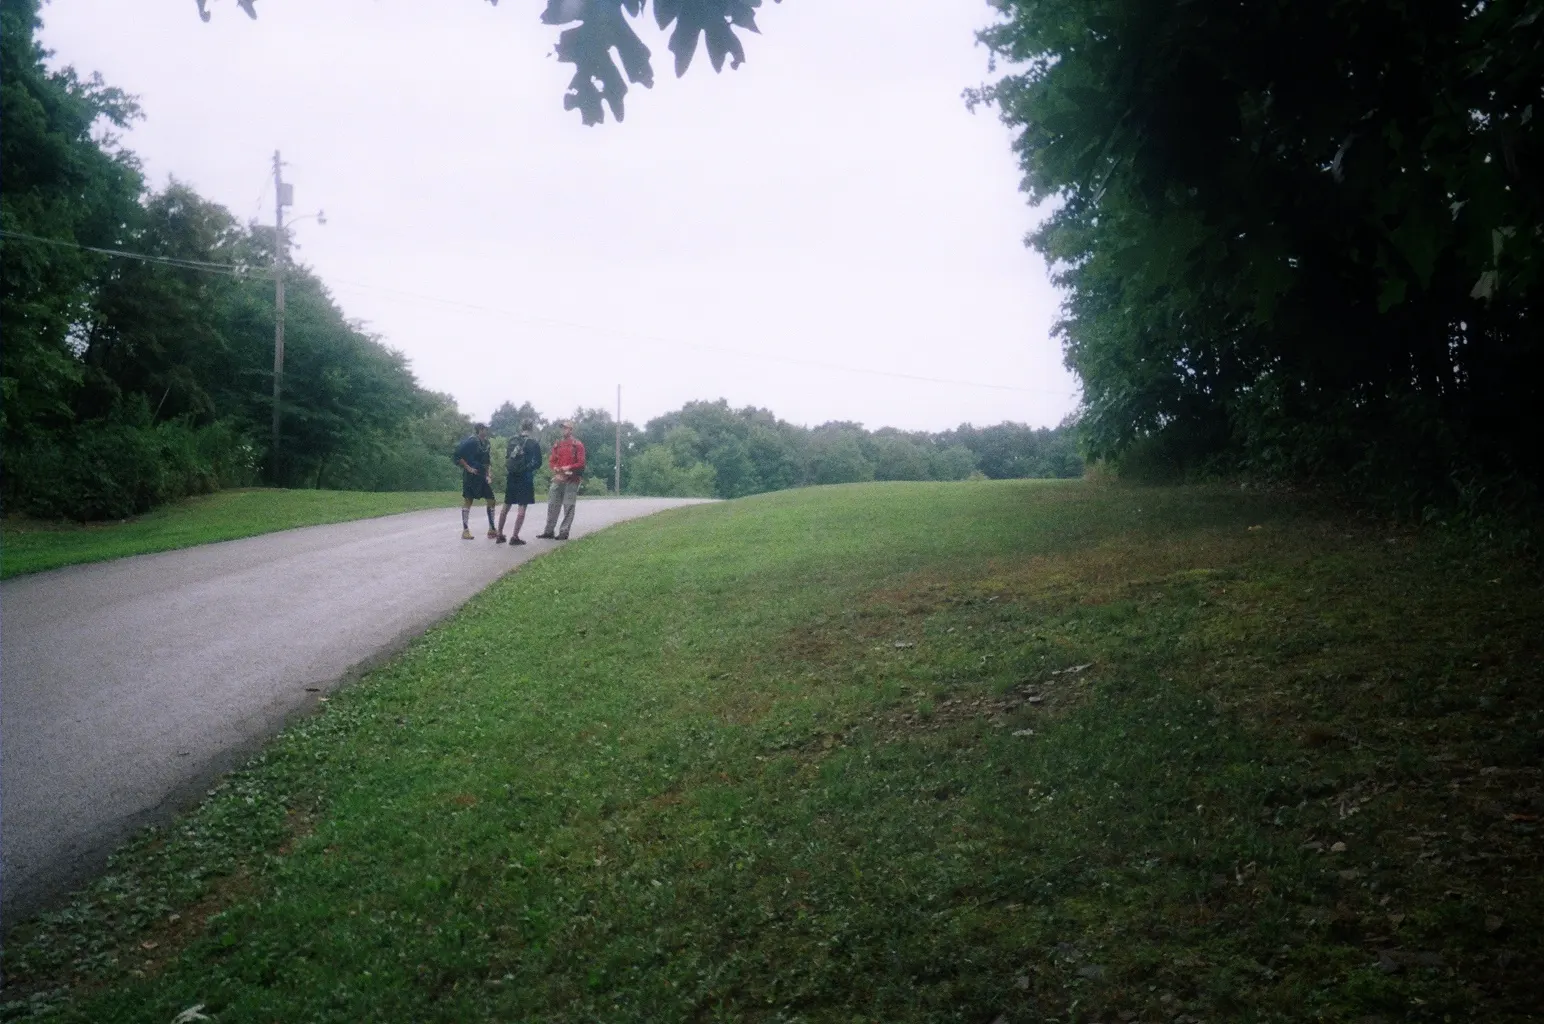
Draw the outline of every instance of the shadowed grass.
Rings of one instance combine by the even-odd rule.
[[[64,524],[9,517],[4,520],[0,544],[0,577],[4,578],[66,566],[235,539],[304,526],[327,524],[460,504],[459,494],[451,492],[349,492],[312,490],[236,489],[181,500],[134,519],[109,523]]]
[[[1442,543],[1217,489],[1131,490],[1072,482],[831,487],[678,510],[610,529],[525,566],[276,742],[173,828],[144,835],[72,906],[11,932],[5,951],[10,1016],[76,1021],[162,1021],[197,1003],[215,1020],[1234,1021],[1531,1019],[1544,996],[1537,972],[1544,918],[1536,828],[1543,807],[1540,661],[1544,605],[1535,580]]]

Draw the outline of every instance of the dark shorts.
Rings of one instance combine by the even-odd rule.
[[[463,471],[463,499],[472,501],[479,500],[494,501],[495,497],[491,485],[484,476],[471,474]]]
[[[506,482],[505,505],[530,505],[535,503],[534,484],[534,472],[529,472],[508,475]]]

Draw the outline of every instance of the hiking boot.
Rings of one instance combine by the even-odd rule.
[[[496,539],[496,544],[503,544],[507,543],[505,535],[499,534]]]
[[[494,539],[498,537],[497,531],[493,528],[489,528],[486,535],[488,539]]]
[[[517,537],[513,537],[509,542],[511,546],[524,545],[528,542]]]
[[[464,528],[462,534],[462,540],[470,540],[474,539],[473,535],[469,528]]]
[[[556,539],[554,534],[548,532],[544,532],[537,535],[537,539]]]

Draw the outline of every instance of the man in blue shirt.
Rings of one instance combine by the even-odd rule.
[[[474,539],[469,527],[469,513],[473,502],[480,499],[485,501],[489,526],[487,536],[491,540],[497,537],[494,514],[495,498],[491,482],[491,468],[490,447],[487,424],[477,423],[474,428],[475,433],[462,440],[455,449],[453,458],[463,472],[462,540]]]

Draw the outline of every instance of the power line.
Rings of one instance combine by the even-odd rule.
[[[1077,391],[1025,387],[929,376],[869,367],[852,366],[793,356],[747,351],[546,317],[530,317],[502,308],[347,280],[333,279],[328,285],[383,293],[446,306],[496,314],[510,322],[531,326],[554,326],[669,346],[691,348],[744,359],[756,359],[861,375],[872,375],[927,383],[1024,393],[1048,394],[1064,397],[1076,397]],[[164,257],[118,249],[103,248],[0,229],[0,238],[45,244],[184,269],[223,274],[239,278],[272,279],[272,268]]]
[[[126,250],[91,246],[60,239],[53,239],[0,228],[0,238],[50,245],[177,268],[225,274],[234,277],[270,277],[270,271],[262,266],[211,262],[133,252]]]
[[[799,357],[741,350],[552,318],[525,316],[503,308],[442,298],[425,294],[343,280],[333,279],[330,285],[380,292],[448,306],[498,314],[511,322],[531,326],[556,326],[665,345],[692,348],[741,358],[758,359],[857,374],[876,375],[921,382],[1026,393],[1050,394],[1067,397],[1076,396],[1076,391],[997,384],[912,374],[869,367],[857,367]]]

